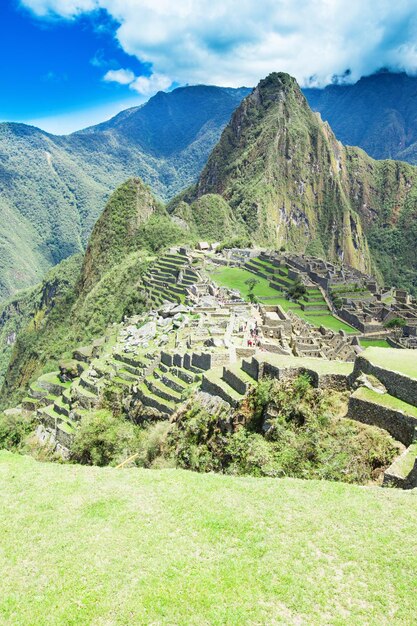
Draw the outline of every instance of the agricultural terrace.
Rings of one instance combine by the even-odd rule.
[[[235,289],[239,291],[244,299],[248,299],[249,291],[249,287],[246,283],[247,280],[255,278],[259,281],[255,286],[253,292],[254,296],[260,301],[264,300],[268,304],[275,304],[279,305],[286,311],[290,310],[301,318],[318,327],[322,325],[336,332],[343,329],[346,333],[354,333],[358,331],[332,315],[323,299],[323,309],[319,311],[307,311],[302,309],[300,302],[294,302],[285,298],[283,291],[278,291],[278,287],[271,287],[268,279],[255,275],[247,269],[231,267],[223,267],[210,273],[211,279],[219,285],[231,289]],[[320,295],[319,289],[309,290],[310,295]],[[286,278],[285,283],[289,286],[294,283]],[[285,285],[281,285],[281,289],[285,289]]]

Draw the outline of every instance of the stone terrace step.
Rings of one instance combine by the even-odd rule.
[[[40,377],[37,381],[37,386],[44,389],[48,392],[54,395],[60,395],[65,389],[69,387],[71,383],[63,383],[59,380],[58,376],[59,372],[51,372]]]
[[[71,408],[70,410],[70,406],[64,403],[62,398],[58,398],[54,403],[53,407],[54,407],[55,412],[59,414],[68,418],[69,418]]]
[[[388,431],[393,437],[407,446],[411,444],[415,438],[417,426],[417,408],[394,397],[386,393],[382,394],[365,387],[360,387],[351,396],[349,400],[348,417],[355,420],[380,427]]]
[[[242,399],[243,395],[239,393],[229,385],[226,381],[221,378],[222,372],[220,368],[215,368],[204,373],[202,381],[201,390],[214,396],[218,396],[221,398],[233,407],[236,407]]]
[[[176,407],[175,403],[165,400],[160,397],[153,394],[147,386],[143,382],[138,388],[138,396],[143,405],[150,408],[153,408],[160,412],[162,417],[167,418],[174,413]]]
[[[140,355],[135,355],[123,352],[114,352],[112,356],[115,360],[125,364],[133,367],[139,370],[142,370],[150,365],[150,360],[145,357],[146,356]]]
[[[230,366],[224,366],[223,370],[222,379],[230,386],[240,395],[244,395],[248,392],[249,388],[257,384],[255,380],[248,374],[243,370],[242,370],[240,365],[232,365]]]
[[[175,275],[177,275],[181,268],[181,267],[174,263],[162,259],[155,263],[153,267],[158,270],[167,272],[168,273]],[[150,271],[152,272],[152,267]]]
[[[165,400],[174,404],[180,402],[181,398],[181,394],[177,392],[170,388],[161,381],[156,378],[145,378],[144,382],[146,386],[150,391],[153,394],[161,399]]]
[[[80,386],[89,391],[97,396],[99,395],[100,389],[99,381],[97,379],[93,379],[88,376],[88,374],[84,374],[80,377],[79,382]]]
[[[188,262],[188,257],[184,256],[186,255],[165,254],[162,258],[162,259],[179,265],[183,265]]]
[[[73,359],[76,360],[85,362],[89,362],[91,360],[94,348],[93,345],[89,345],[91,346],[85,346],[76,348],[73,352]]]
[[[94,407],[98,404],[99,400],[98,396],[80,385],[79,381],[76,381],[72,387],[72,395],[75,401],[78,401],[82,408],[86,409],[90,409]]]
[[[384,477],[383,486],[393,486],[405,489],[411,489],[417,487],[417,441],[408,447],[392,464],[384,473]]]
[[[177,393],[181,395],[185,390],[188,386],[187,383],[173,374],[172,371],[163,371],[157,368],[153,373],[155,378],[161,381],[164,385],[168,387]]]

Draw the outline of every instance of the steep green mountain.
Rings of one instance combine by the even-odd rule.
[[[63,261],[51,270],[40,284],[9,299],[0,312],[0,404],[20,395],[29,381],[56,366],[58,360],[70,354],[72,349],[102,335],[111,324],[120,322],[124,316],[137,314],[150,307],[142,279],[148,267],[160,250],[175,243],[188,240],[190,236],[173,222],[163,205],[153,197],[148,187],[138,179],[129,179],[112,194],[91,235],[85,255],[76,255]]]
[[[212,153],[196,186],[170,205],[175,215],[182,217],[193,211],[194,202],[202,203],[204,198],[220,196],[225,200],[233,217],[236,229],[243,229],[256,243],[340,259],[362,270],[377,269],[387,282],[413,289],[417,289],[417,254],[415,244],[417,237],[417,169],[409,164],[393,161],[375,161],[359,148],[345,147],[337,141],[329,126],[312,112],[295,80],[286,74],[271,74],[246,98],[235,112]]]
[[[387,71],[382,71],[376,74],[362,78],[353,85],[339,84],[328,85],[324,89],[308,88],[303,90],[311,108],[319,112],[324,120],[328,121],[338,139],[345,144],[362,147],[371,156],[378,159],[392,158],[404,160],[417,165],[417,77],[401,73],[394,73]]]
[[[68,136],[57,137],[23,124],[0,123],[0,208],[2,219],[0,225],[0,300],[18,289],[38,282],[49,268],[69,256],[83,250],[95,222],[112,190],[131,176],[140,176],[160,199],[167,200],[196,180],[210,152],[233,111],[247,93],[247,89],[232,89],[202,86],[178,88],[170,93],[159,93],[143,106],[127,110],[105,123]]]

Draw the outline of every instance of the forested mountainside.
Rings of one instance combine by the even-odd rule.
[[[64,281],[51,308],[37,299],[32,313],[27,312],[16,341],[3,362],[10,360],[1,394],[5,400],[67,351],[105,332],[108,325],[122,320],[123,316],[139,313],[150,306],[144,280],[148,267],[162,251],[174,244],[196,242],[199,238],[211,241],[240,239],[240,244],[252,243],[338,259],[364,270],[376,268],[388,284],[416,289],[417,168],[402,162],[373,160],[359,148],[347,148],[337,141],[328,125],[312,112],[295,80],[286,74],[272,74],[260,83],[233,114],[196,185],[176,197],[166,208],[152,196],[151,190],[138,179],[128,180],[113,193],[102,215],[95,225],[82,264],[74,260],[74,274],[70,283]]]
[[[94,227],[85,255],[76,255],[62,262],[50,271],[41,284],[9,299],[0,313],[0,386],[6,372],[6,381],[0,392],[2,402],[23,390],[29,381],[76,346],[102,335],[108,326],[115,322],[120,322],[124,316],[142,312],[148,305],[142,278],[148,267],[160,250],[172,244],[189,238],[170,218],[163,205],[154,199],[148,187],[138,179],[129,179],[112,194],[102,214]]]
[[[0,206],[2,217],[0,228],[0,301],[18,289],[38,282],[44,275],[47,269],[73,254],[83,250],[93,227],[111,191],[130,176],[139,176],[149,184],[160,199],[167,200],[196,180],[211,150],[217,141],[232,112],[250,90],[198,86],[180,88],[170,93],[159,93],[144,105],[127,110],[105,123],[68,136],[54,136],[26,124],[0,123]]]
[[[324,89],[310,88],[302,89],[313,111],[319,111],[324,120],[328,121],[337,138],[345,144],[358,146],[362,148],[371,156],[377,159],[384,159],[388,158],[404,160],[417,165],[417,77],[401,73],[394,73],[387,71],[381,72],[362,78],[355,84],[336,84],[328,85]]]
[[[211,155],[195,187],[170,205],[175,215],[184,218],[209,196],[212,202],[221,196],[235,222],[254,242],[275,247],[285,246],[289,249],[343,261],[365,271],[375,269],[386,282],[416,290],[417,255],[415,245],[417,238],[417,168],[403,162],[374,160],[359,148],[343,146],[335,137],[328,124],[312,111],[295,80],[286,74],[275,73],[264,79],[236,110]]]

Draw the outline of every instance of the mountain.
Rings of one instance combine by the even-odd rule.
[[[311,108],[319,112],[324,120],[328,121],[337,138],[345,144],[358,146],[362,148],[371,156],[377,159],[393,158],[407,161],[417,165],[417,77],[401,73],[394,73],[387,71],[381,71],[373,75],[361,78],[356,84],[331,84],[322,89],[308,88],[303,90]]]
[[[71,255],[83,250],[95,222],[112,190],[129,177],[140,176],[161,200],[167,200],[195,181],[232,112],[250,90],[199,86],[175,89],[172,93],[159,93],[142,106],[126,110],[107,122],[67,136],[54,136],[36,128],[22,124],[6,123],[0,124],[0,209],[2,217],[0,225],[0,300],[18,289],[38,282],[49,268]]]
[[[327,123],[311,110],[295,80],[286,74],[275,73],[260,82],[255,90],[238,107],[209,158],[196,186],[178,202],[172,204],[173,215],[184,216],[207,196],[221,196],[229,206],[237,228],[243,229],[254,242],[271,247],[285,246],[291,250],[338,259],[365,271],[376,270],[386,282],[416,290],[417,254],[415,244],[417,240],[417,168],[403,162],[374,160],[359,148],[345,147],[338,141]],[[184,199],[188,203],[189,209],[184,206]]]
[[[293,252],[305,252],[346,262],[365,270],[376,269],[388,284],[417,290],[417,168],[403,162],[374,160],[359,148],[344,147],[335,137],[328,124],[312,111],[295,80],[286,74],[276,73],[267,77],[243,100],[223,132],[196,184],[172,200],[166,208],[152,196],[149,188],[137,179],[129,179],[113,193],[94,228],[82,264],[77,255],[56,267],[39,288],[30,291],[24,302],[18,297],[9,301],[6,313],[0,316],[0,337],[3,342],[0,359],[6,372],[1,394],[3,403],[17,397],[35,375],[53,369],[61,355],[105,333],[108,326],[150,307],[144,282],[150,265],[162,251],[175,244],[193,243],[200,238],[211,241],[240,240],[275,248],[283,246]],[[12,345],[5,345],[13,332]]]
[[[111,324],[121,322],[125,316],[140,313],[150,306],[142,279],[150,264],[161,251],[172,244],[189,241],[189,235],[174,223],[161,203],[154,198],[148,186],[138,178],[130,179],[118,187],[110,197],[103,212],[94,227],[85,254],[72,256],[51,269],[40,284],[9,298],[0,310],[0,396],[3,401],[17,391],[22,391],[30,380],[44,368],[50,369],[50,363],[54,363],[63,355],[68,355],[71,348],[102,336]],[[6,371],[6,380],[2,389],[1,385]]]

